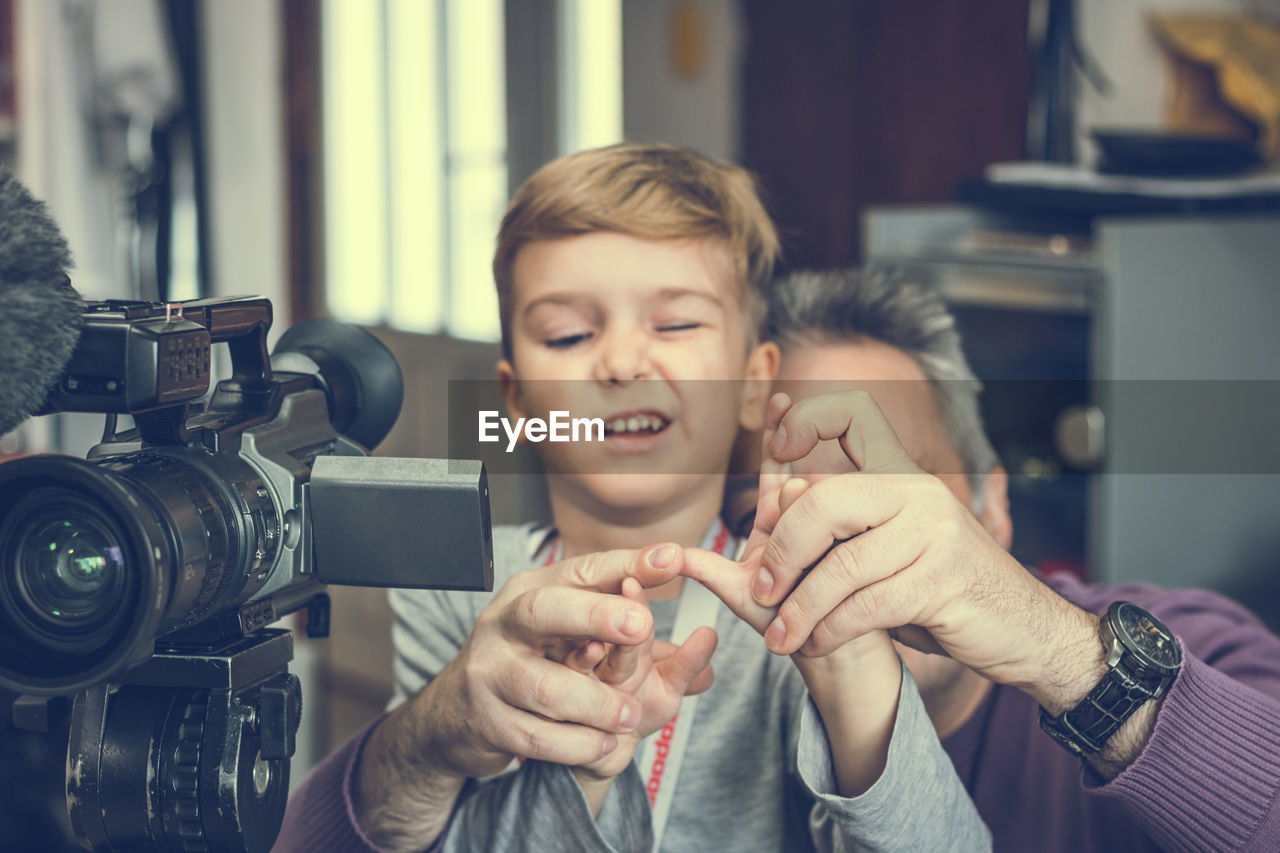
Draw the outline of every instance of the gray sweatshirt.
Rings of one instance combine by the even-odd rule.
[[[859,798],[838,797],[826,731],[791,659],[770,653],[759,635],[721,604],[714,625],[720,637],[714,659],[716,684],[699,699],[661,847],[663,853],[716,850],[837,851],[989,850],[991,838],[938,740],[909,672],[904,668],[897,716],[885,773]],[[645,851],[652,848],[651,810],[637,759],[615,782],[595,819],[568,767],[535,761],[475,784],[459,804],[440,846],[444,850],[590,850]],[[389,596],[396,619],[393,628],[397,688],[392,707],[419,690],[456,655],[492,594],[394,589]],[[527,527],[501,527],[494,530],[495,590],[517,572],[529,569],[546,533]],[[651,601],[658,637],[669,637],[675,618],[677,601]]]

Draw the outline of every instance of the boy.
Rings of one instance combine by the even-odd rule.
[[[542,443],[555,529],[499,528],[494,537],[497,594],[392,593],[399,708],[357,739],[344,760],[347,809],[326,816],[310,790],[290,810],[316,822],[305,830],[333,845],[344,835],[386,849],[421,849],[439,837],[455,801],[458,807],[442,842],[445,849],[804,849],[898,842],[902,848],[986,846],[986,834],[937,742],[916,692],[884,635],[871,635],[825,657],[789,660],[768,654],[755,628],[738,620],[701,586],[680,579],[685,547],[702,546],[733,556],[737,546],[718,519],[725,477],[738,428],[761,428],[767,386],[777,367],[777,348],[759,342],[762,299],[778,250],[777,237],[746,173],[670,146],[626,144],[572,155],[539,169],[514,198],[500,232],[494,266],[502,319],[504,356],[497,372],[513,416],[546,417],[552,409],[604,420],[603,443]],[[718,631],[720,681],[694,704],[682,694],[705,691]],[[475,779],[498,773],[519,754],[520,769],[477,783]],[[645,736],[655,733],[638,766],[632,759]],[[657,643],[670,632],[682,645]]]

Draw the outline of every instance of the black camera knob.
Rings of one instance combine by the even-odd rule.
[[[261,687],[257,711],[257,720],[260,754],[264,760],[289,759],[295,753],[297,731],[301,720],[302,700],[299,680],[295,675],[286,673],[267,682]]]

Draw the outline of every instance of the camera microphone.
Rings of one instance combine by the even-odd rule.
[[[71,285],[66,271],[72,264],[67,242],[50,215],[45,204],[34,197],[9,171],[0,167],[0,435],[9,432],[42,406],[70,359],[81,334],[84,302]]]

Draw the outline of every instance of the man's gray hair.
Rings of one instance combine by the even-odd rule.
[[[848,270],[795,273],[776,282],[771,289],[768,319],[768,337],[785,350],[795,346],[874,341],[896,348],[913,359],[929,381],[945,434],[960,458],[973,493],[972,509],[979,515],[982,511],[985,477],[999,461],[984,430],[978,400],[981,386],[965,358],[954,318],[937,291],[890,269]]]

